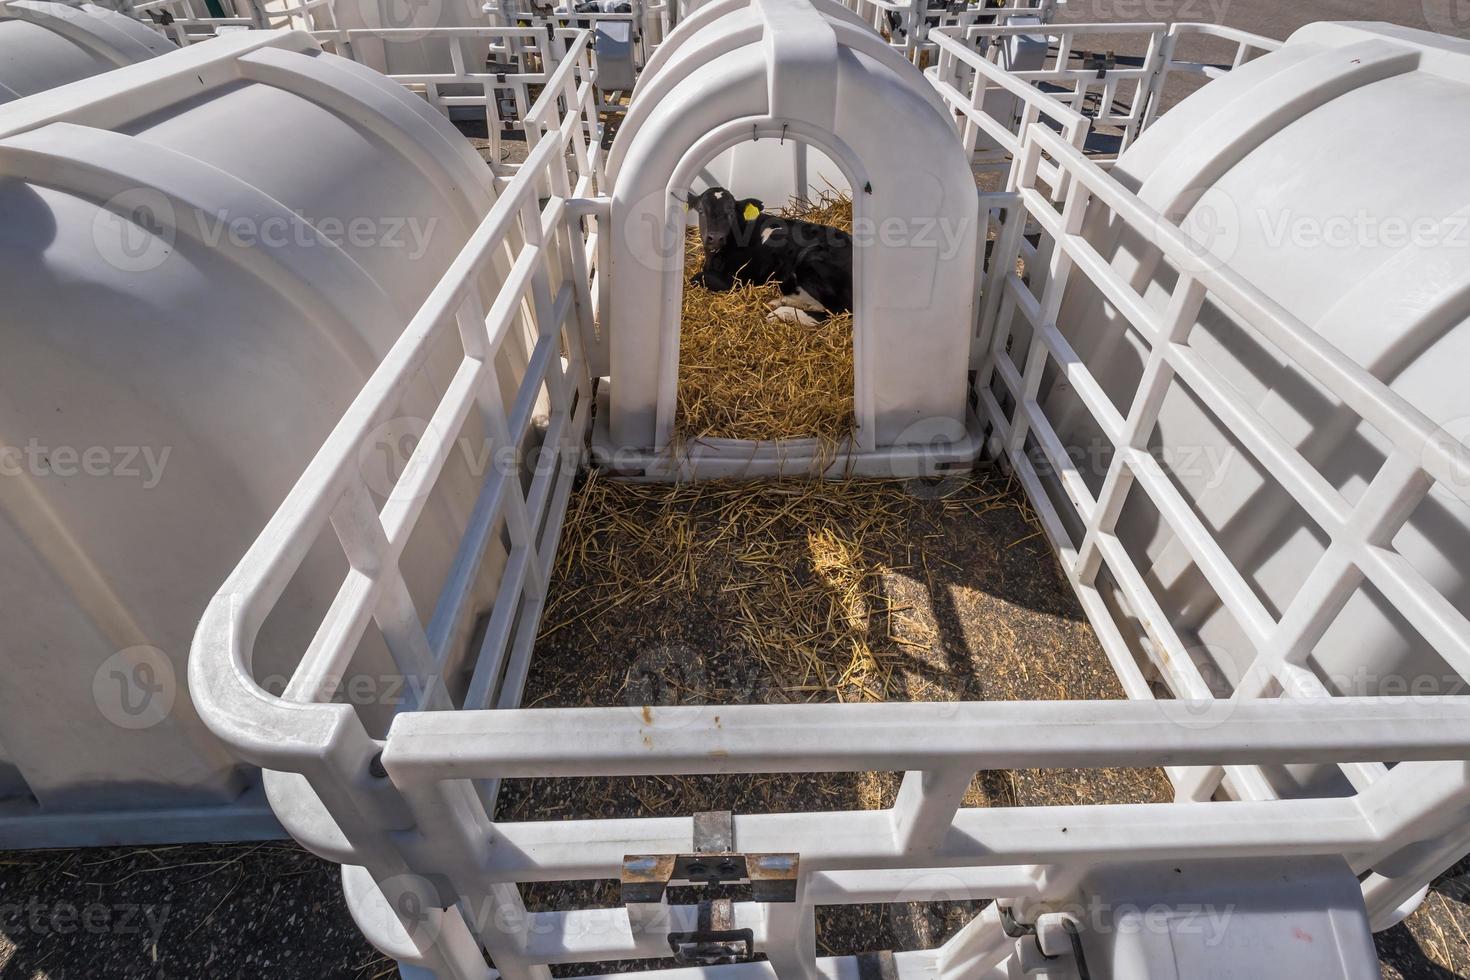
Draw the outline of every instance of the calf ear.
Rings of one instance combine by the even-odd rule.
[[[758,199],[742,199],[738,204],[738,210],[744,220],[749,221],[755,220],[763,210],[763,202]]]
[[[686,194],[686,205],[691,208],[697,207],[700,195],[696,195],[691,191]]]

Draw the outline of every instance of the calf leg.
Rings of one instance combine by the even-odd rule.
[[[805,288],[798,286],[794,292],[783,293],[782,301],[784,305],[811,312],[827,312],[827,307],[819,300],[810,294]]]
[[[774,311],[767,319],[771,321],[779,320],[809,326],[815,325],[827,319],[827,311],[819,301],[798,285],[783,282],[781,299],[767,302]]]
[[[789,306],[778,306],[766,319],[771,322],[780,321],[797,324],[804,326],[816,326],[825,318],[825,314],[821,314],[819,318],[804,310]]]
[[[789,307],[814,313],[825,313],[826,309],[822,304],[804,290],[798,288],[794,291],[784,291],[780,299],[767,301],[768,308],[774,309]]]
[[[831,313],[846,313],[852,309],[852,267],[850,250],[823,250],[812,248],[804,251],[795,264],[793,280],[796,294],[807,298],[814,308]],[[784,293],[792,290],[783,288]]]
[[[691,284],[713,291],[728,291],[734,288],[735,282],[734,277],[725,272],[706,267],[691,278]]]

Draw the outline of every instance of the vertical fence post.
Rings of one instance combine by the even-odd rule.
[[[1014,942],[1004,934],[997,901],[993,901],[938,950],[936,970],[939,980],[962,980],[984,974],[1005,960],[1014,950]]]
[[[905,855],[932,854],[938,850],[953,823],[955,815],[972,780],[974,774],[967,769],[910,770],[904,776],[892,811],[896,846]]]
[[[1039,391],[1047,361],[1044,331],[1047,326],[1055,323],[1065,294],[1065,289],[1073,264],[1070,256],[1060,241],[1053,241],[1048,263],[1049,269],[1041,300],[1038,321],[1032,325],[1030,347],[1022,368],[1023,388],[1017,395],[1017,411],[1006,449],[1006,455],[1013,456],[1024,452],[1026,438],[1029,433],[1028,415],[1022,408],[1026,401],[1034,399]],[[1073,182],[1068,191],[1061,217],[1061,236],[1080,233],[1091,194],[1080,182]]]
[[[808,902],[805,892],[808,873],[804,868],[799,868],[795,903],[766,903],[766,955],[775,971],[778,980],[818,980],[820,975],[817,968],[814,907]]]

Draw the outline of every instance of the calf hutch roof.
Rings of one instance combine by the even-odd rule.
[[[131,17],[90,3],[67,3],[44,0],[6,0],[0,3],[0,104],[176,50],[171,42]]]
[[[11,845],[77,840],[218,838],[280,832],[253,788],[257,778],[219,745],[195,715],[183,682],[190,639],[212,591],[287,493],[317,448],[492,204],[491,174],[466,141],[420,98],[362,65],[325,53],[304,33],[250,31],[222,37],[0,107],[0,286],[5,355],[0,361],[0,418],[7,433],[26,433],[36,457],[0,481],[0,590],[18,610],[5,642],[19,651],[0,690],[0,803]],[[263,638],[258,678],[287,677],[338,583],[330,558],[316,552]],[[463,530],[454,522],[403,558],[410,589],[424,598],[442,573],[437,558]],[[433,523],[468,509],[475,487],[465,473],[439,487],[425,517]],[[402,414],[445,380],[439,352]],[[68,450],[105,450],[107,463],[72,461]]]

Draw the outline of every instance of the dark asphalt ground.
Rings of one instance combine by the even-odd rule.
[[[365,943],[344,908],[336,868],[284,843],[0,853],[0,980],[112,980],[116,978],[248,978],[376,980],[397,975],[396,967]],[[1281,39],[1306,23],[1321,20],[1385,21],[1470,38],[1470,0],[1072,0],[1060,19],[1069,22],[1210,21]],[[1376,937],[1387,980],[1470,980],[1470,863],[1463,862],[1438,882],[1425,906],[1405,924]],[[1119,43],[1119,54],[1138,53]]]

